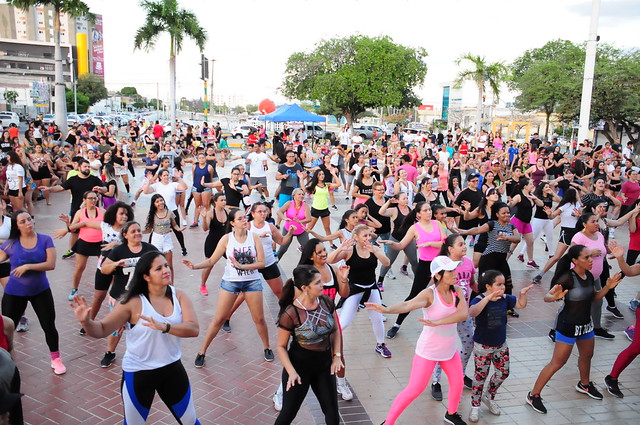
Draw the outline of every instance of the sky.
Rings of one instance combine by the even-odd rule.
[[[591,0],[540,0],[527,2],[519,0],[446,0],[442,1],[422,0],[241,0],[225,1],[203,0],[179,0],[179,6],[195,13],[204,29],[209,33],[204,53],[210,59],[215,59],[213,75],[213,91],[218,94],[233,95],[243,99],[243,104],[255,104],[266,97],[282,104],[286,100],[279,91],[288,57],[295,52],[312,50],[319,40],[358,34],[372,36],[389,35],[397,44],[426,48],[428,71],[424,84],[415,90],[423,104],[441,105],[443,83],[453,80],[461,69],[453,63],[461,54],[468,53],[484,56],[489,61],[503,61],[507,64],[528,49],[540,47],[550,40],[565,39],[580,43],[588,38],[591,9]],[[144,24],[145,13],[136,0],[85,0],[93,12],[103,15],[105,54],[105,76],[108,89],[117,90],[125,86],[135,86],[142,95],[152,98],[168,99],[168,78],[169,38],[165,35],[159,37],[154,49],[148,52],[132,49],[136,30]],[[640,48],[640,8],[638,0],[602,0],[598,33],[603,41],[621,48]],[[200,54],[194,42],[186,38],[177,60],[177,98],[195,99],[203,97],[203,85],[200,79]]]

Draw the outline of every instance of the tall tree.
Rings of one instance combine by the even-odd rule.
[[[207,40],[207,33],[200,25],[196,16],[193,12],[178,8],[178,0],[162,0],[155,2],[145,0],[140,4],[147,12],[145,24],[137,30],[134,42],[135,49],[143,49],[147,51],[155,47],[157,39],[161,33],[167,32],[170,37],[169,63],[170,79],[170,102],[169,107],[172,129],[172,134],[176,134],[176,56],[181,50],[185,36],[193,39],[201,51],[203,51]]]
[[[77,91],[86,95],[89,99],[89,106],[93,105],[97,102],[108,97],[108,92],[104,82],[104,79],[99,76],[88,73],[78,77],[77,84]]]
[[[11,4],[23,10],[28,11],[31,6],[39,6],[52,7],[54,11],[54,55],[55,87],[54,93],[55,103],[55,121],[64,135],[68,131],[66,112],[66,101],[64,77],[63,73],[62,52],[60,42],[61,15],[64,13],[73,18],[84,16],[89,20],[93,21],[95,17],[89,10],[89,6],[81,0],[10,0]]]
[[[516,107],[523,111],[542,111],[546,114],[545,138],[547,138],[551,115],[565,104],[570,94],[577,94],[579,102],[585,54],[581,47],[567,40],[553,40],[538,48],[527,50],[510,65],[510,77],[507,83],[512,90],[519,92],[515,99]]]
[[[8,106],[8,110],[12,110],[12,105],[16,103],[19,95],[16,91],[12,90],[5,90],[3,96]]]
[[[470,80],[474,82],[478,89],[478,94],[476,114],[476,123],[475,127],[476,133],[482,129],[482,114],[484,95],[488,84],[494,95],[499,99],[500,89],[500,83],[505,80],[506,72],[506,68],[503,62],[498,62],[488,63],[485,58],[475,54],[467,53],[459,57],[455,62],[459,67],[463,62],[471,64],[471,68],[460,71],[455,82],[456,85],[462,85],[465,80]]]
[[[412,89],[423,84],[428,67],[424,61],[427,54],[423,48],[411,48],[396,44],[388,37],[369,37],[357,35],[345,38],[337,38],[321,41],[312,52],[298,52],[291,55],[288,60],[281,90],[286,97],[302,100],[314,100],[341,110],[350,126],[357,115],[367,109],[388,106],[413,106],[418,100]]]

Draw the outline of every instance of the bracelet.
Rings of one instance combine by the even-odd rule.
[[[334,352],[333,357],[342,357],[341,353],[335,353]]]
[[[171,324],[167,322],[166,324],[165,322],[166,327],[165,330],[162,331],[162,333],[169,333],[169,332],[171,328]]]

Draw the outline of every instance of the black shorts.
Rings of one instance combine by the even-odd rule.
[[[79,238],[74,245],[72,249],[75,253],[89,257],[90,256],[100,256],[101,250],[102,241],[93,243],[85,241]]]
[[[113,279],[113,275],[107,275],[103,274],[100,270],[96,270],[95,277],[95,282],[94,286],[95,290],[100,291],[107,291],[109,288]]]
[[[8,195],[12,197],[16,197],[19,196],[19,191],[17,190],[8,190]],[[27,187],[26,186],[22,188],[22,194],[25,195],[27,191]]]
[[[330,212],[328,208],[323,210],[319,210],[312,207],[310,210],[311,214],[312,217],[319,218],[326,217],[330,216]]]
[[[0,264],[0,278],[3,278],[11,276],[10,275],[11,267],[9,261]]]
[[[277,278],[281,276],[277,261],[271,265],[259,270],[260,274],[262,275],[265,280],[269,280]]]
[[[561,229],[559,237],[559,242],[560,242],[568,246],[572,245],[571,244],[571,241],[573,237],[577,232],[575,228],[573,228],[561,227]]]

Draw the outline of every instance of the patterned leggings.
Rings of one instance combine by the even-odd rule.
[[[473,348],[475,365],[475,373],[472,392],[472,407],[480,406],[484,385],[490,370],[491,363],[493,363],[495,371],[490,380],[488,389],[489,397],[493,400],[499,388],[509,375],[509,349],[506,342],[498,347],[494,347],[480,344],[476,342]]]
[[[474,344],[473,337],[474,332],[473,323],[473,319],[469,317],[467,320],[457,323],[457,330],[461,343],[460,357],[461,357],[463,377],[465,374],[465,370],[472,353]],[[438,383],[440,379],[442,371],[440,364],[438,364],[435,369],[433,376],[433,383]]]

